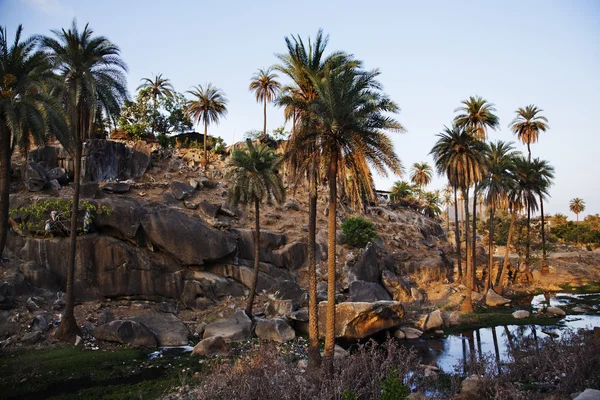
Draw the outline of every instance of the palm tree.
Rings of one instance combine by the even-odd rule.
[[[528,105],[527,107],[518,109],[514,112],[518,115],[514,119],[509,126],[522,143],[527,145],[528,153],[528,159],[531,160],[531,156],[530,143],[536,143],[540,132],[546,132],[549,127],[547,118],[538,114],[544,111],[538,108],[534,105]]]
[[[412,196],[414,191],[414,186],[409,183],[405,181],[396,181],[393,185],[390,191],[390,201],[397,201],[408,198]]]
[[[168,78],[162,78],[162,74],[157,74],[159,75],[155,75],[154,79],[148,78],[142,78],[142,83],[138,86],[137,90],[145,89],[148,90],[153,99],[153,107],[154,105],[153,115],[152,134],[154,137],[156,122],[155,120],[158,107],[157,102],[158,98],[171,98],[173,95],[174,89]]]
[[[280,177],[276,172],[276,168],[280,160],[279,156],[274,153],[272,149],[265,145],[254,146],[251,141],[246,140],[247,150],[234,150],[229,163],[229,176],[232,180],[231,189],[229,195],[229,202],[234,205],[240,204],[254,204],[255,210],[255,246],[253,279],[250,290],[250,297],[245,312],[251,318],[258,279],[259,271],[260,241],[260,203],[265,200],[270,204],[274,198],[279,204],[285,200],[285,189]]]
[[[487,130],[491,128],[495,130],[499,127],[499,119],[494,113],[496,110],[493,104],[478,96],[472,96],[462,102],[463,106],[457,108],[455,111],[460,113],[453,120],[455,124],[466,129],[477,138],[481,141],[485,141],[487,137]],[[476,270],[476,231],[477,209],[477,197],[478,187],[477,182],[474,182],[473,199],[473,225],[472,250],[473,274],[470,278],[474,282]],[[466,201],[469,200],[467,195]]]
[[[393,144],[384,131],[405,131],[400,123],[383,113],[396,113],[399,107],[381,92],[381,85],[376,81],[379,71],[363,71],[359,64],[351,62],[341,66],[326,65],[322,77],[311,75],[312,80],[317,96],[311,107],[318,119],[318,134],[319,140],[316,144],[324,160],[328,160],[328,183],[329,187],[328,222],[328,299],[324,359],[325,369],[328,374],[333,373],[333,354],[335,338],[336,243],[337,201],[337,185],[338,177],[345,177],[347,170],[357,177],[361,172],[361,160],[366,159],[381,175],[387,175],[386,167],[396,173],[401,173],[401,164],[393,149]],[[313,132],[306,132],[305,139],[310,141],[317,135]]]
[[[9,213],[9,187],[11,156],[16,146],[20,147],[21,152],[25,157],[32,137],[40,145],[48,135],[53,134],[62,138],[68,130],[60,104],[53,98],[47,94],[47,88],[55,78],[52,67],[44,53],[35,49],[39,39],[35,37],[21,40],[23,28],[20,24],[16,32],[14,42],[10,45],[6,29],[0,26],[0,108],[0,265],[2,261],[7,238]]]
[[[220,118],[227,114],[227,100],[224,93],[219,89],[212,85],[212,82],[205,85],[198,85],[187,92],[195,98],[187,102],[185,112],[191,120],[198,124],[203,123],[204,127],[204,167],[208,167],[207,144],[207,128],[209,124],[214,123],[218,124]]]
[[[42,37],[41,43],[55,69],[62,79],[62,85],[56,89],[57,96],[64,105],[72,139],[65,144],[74,155],[74,191],[71,218],[69,263],[67,273],[66,303],[65,314],[55,336],[63,341],[73,341],[78,330],[74,315],[74,279],[76,252],[77,224],[81,174],[81,163],[83,143],[89,136],[98,111],[102,110],[108,117],[117,118],[123,101],[128,98],[124,72],[128,70],[120,55],[120,49],[103,36],[95,36],[93,31],[87,24],[82,32],[73,21],[72,28],[52,31],[56,38]]]
[[[311,105],[318,95],[314,87],[311,76],[322,77],[326,65],[339,64],[347,59],[344,53],[334,53],[326,58],[324,54],[329,37],[323,37],[323,31],[319,30],[313,43],[309,37],[307,44],[300,38],[292,35],[291,39],[286,36],[287,54],[279,54],[278,59],[282,63],[273,67],[290,78],[294,84],[283,87],[276,104],[284,107],[286,119],[292,118],[293,126],[292,132],[286,148],[286,162],[292,173],[296,184],[305,172],[309,177],[308,256],[309,290],[309,341],[308,356],[309,368],[316,369],[321,365],[321,357],[319,347],[316,259],[317,176],[320,172],[321,156],[317,145],[318,137],[318,130],[316,120]],[[315,133],[313,139],[309,141],[304,138],[310,133]]]
[[[579,214],[585,210],[585,201],[580,198],[576,197],[571,200],[569,206],[570,211],[576,214],[577,222],[577,246],[579,246]]]
[[[485,294],[491,285],[491,278],[493,269],[494,239],[494,217],[496,209],[500,206],[507,204],[510,191],[512,190],[514,181],[512,176],[514,149],[512,142],[498,141],[489,145],[489,151],[485,158],[488,164],[488,173],[481,187],[485,190],[485,201],[489,207],[489,228],[488,251],[489,258],[487,279],[485,285]]]
[[[415,162],[411,170],[411,181],[415,184],[421,189],[426,186],[431,182],[432,178],[433,171],[431,167],[425,162]]]
[[[486,149],[485,143],[475,138],[467,129],[454,125],[451,129],[446,126],[444,131],[438,135],[438,140],[430,152],[434,159],[438,174],[447,176],[449,182],[455,189],[455,203],[457,203],[456,194],[456,189],[461,189],[464,193],[465,217],[468,222],[468,203],[469,187],[475,183],[481,181],[484,171],[484,164],[483,155]],[[465,224],[467,248],[467,295],[462,307],[463,311],[473,312],[471,291],[473,287],[472,272],[469,260],[468,244],[469,240],[468,223]],[[460,262],[460,243],[458,228],[456,223],[457,249],[457,254],[459,266],[459,278],[461,273]],[[455,211],[456,218],[459,213]]]
[[[547,161],[536,158],[532,161],[534,172],[534,177],[536,181],[536,186],[538,190],[538,195],[540,204],[541,224],[542,250],[542,264],[541,273],[549,273],[548,264],[546,256],[546,247],[545,224],[543,202],[547,198],[549,187],[552,185],[554,176],[554,168]]]
[[[443,189],[444,203],[446,207],[446,209],[447,231],[450,232],[450,220],[449,211],[450,213],[449,207],[454,204],[453,203],[452,196],[453,190],[451,185],[447,184]],[[455,224],[458,224],[458,221],[455,221]]]
[[[259,69],[257,73],[252,76],[249,90],[255,92],[257,102],[263,102],[264,121],[263,138],[267,138],[267,102],[271,102],[275,100],[275,98],[281,87],[281,84],[277,81],[278,75],[274,72],[272,67],[265,69]]]
[[[498,294],[502,295],[503,293],[504,283],[506,280],[508,272],[509,257],[511,244],[514,231],[517,213],[523,208],[523,204],[521,203],[521,199],[518,195],[518,182],[514,171],[516,167],[513,162],[511,177],[512,178],[511,189],[508,194],[507,200],[508,202],[508,208],[511,215],[511,220],[508,233],[503,262],[500,270],[496,277],[495,290]]]

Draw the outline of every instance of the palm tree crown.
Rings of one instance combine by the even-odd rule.
[[[431,181],[433,172],[432,168],[425,162],[417,163],[419,162],[413,164],[411,171],[411,181],[415,184],[421,188],[428,185]]]
[[[277,81],[278,75],[274,72],[272,67],[265,69],[260,69],[252,76],[250,85],[249,86],[249,90],[255,92],[256,100],[258,102],[270,102],[274,101],[281,86],[281,84]]]
[[[549,127],[547,118],[541,115],[537,115],[544,111],[538,108],[534,105],[528,105],[527,107],[519,109],[515,111],[517,115],[513,121],[511,122],[509,126],[523,144],[527,145],[530,160],[531,158],[530,143],[536,143],[540,132],[545,132]]]
[[[514,158],[518,153],[514,152],[513,142],[498,141],[490,143],[488,152],[485,157],[487,162],[488,174],[484,180],[483,185],[485,192],[485,199],[486,203],[495,208],[500,206],[504,207],[508,205],[508,197],[514,186],[513,171],[513,164]]]
[[[454,110],[461,113],[455,117],[454,122],[455,124],[472,132],[474,136],[480,140],[485,140],[487,136],[487,128],[497,129],[499,125],[499,119],[494,113],[496,110],[493,104],[478,96],[471,96],[469,99],[461,101],[463,105]]]
[[[173,96],[174,89],[168,78],[162,78],[162,74],[158,74],[153,78],[142,78],[142,83],[138,86],[137,90],[145,89],[149,90],[150,94],[153,98],[155,105],[158,98],[163,97],[169,98]]]
[[[571,200],[569,206],[570,211],[578,215],[579,214],[585,210],[585,202],[583,199],[579,198],[576,197]]]

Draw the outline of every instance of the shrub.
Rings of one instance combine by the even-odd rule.
[[[370,242],[374,241],[378,236],[373,223],[361,217],[350,217],[342,223],[342,230],[345,237],[344,242],[351,247],[358,248],[363,248]]]
[[[398,372],[395,370],[393,370],[391,375],[386,378],[382,381],[381,388],[381,393],[380,400],[404,400],[410,394],[410,390],[406,387],[398,377]]]
[[[164,134],[158,134],[157,137],[159,143],[162,148],[168,148],[173,147],[173,139]]]

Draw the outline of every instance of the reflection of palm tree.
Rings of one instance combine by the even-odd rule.
[[[501,364],[499,348],[497,336],[495,328],[497,327],[493,326],[489,329],[491,329],[493,341],[495,356],[498,372],[499,373],[501,373]]]

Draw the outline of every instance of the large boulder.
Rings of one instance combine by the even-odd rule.
[[[549,307],[546,309],[546,313],[551,314],[557,316],[565,316],[566,314],[566,312],[558,307]]]
[[[153,244],[169,253],[184,265],[202,265],[211,261],[221,260],[233,254],[236,249],[236,241],[234,235],[209,227],[199,219],[191,217],[181,211],[171,208],[164,208],[147,215],[142,221],[144,232]]]
[[[182,346],[188,344],[189,331],[184,323],[172,313],[165,313],[151,310],[131,318],[131,320],[144,325],[153,332],[156,337],[159,346]]]
[[[486,294],[485,299],[486,306],[487,305],[493,307],[503,306],[509,304],[510,304],[511,300],[503,297],[498,294],[492,289],[490,288]]]
[[[260,261],[273,264],[279,267],[283,267],[282,255],[274,254],[274,250],[279,248],[286,244],[286,235],[267,231],[261,230],[260,235],[260,252],[259,257]],[[238,257],[243,259],[254,260],[255,248],[255,231],[250,229],[232,229],[233,233],[237,234],[238,238]]]
[[[207,265],[207,270],[214,274],[227,278],[230,278],[240,283],[246,287],[251,289],[253,277],[253,269],[241,265],[223,264]],[[276,282],[274,278],[259,270],[259,275],[257,283],[256,292],[260,293],[264,291],[268,291]]]
[[[121,180],[126,180],[132,178],[140,178],[145,172],[150,165],[151,160],[148,149],[139,152],[141,144],[134,148],[130,147],[120,142],[98,139],[94,139],[85,143],[84,147],[82,163],[83,169],[83,181],[86,182],[92,181],[97,182]]]
[[[373,302],[381,300],[385,300],[387,301],[392,300],[389,294],[382,286],[377,283],[361,281],[362,280],[356,280],[351,283],[349,287],[349,297],[348,301],[353,302]]]
[[[275,341],[281,343],[293,340],[295,337],[295,330],[282,318],[278,318],[274,319],[262,319],[257,322],[255,330],[256,336],[262,339]]]
[[[273,257],[285,268],[291,271],[297,270],[303,267],[307,262],[308,248],[307,243],[299,242],[296,242],[285,245],[280,249],[273,251]]]
[[[174,197],[179,200],[183,200],[186,199],[194,193],[195,188],[186,183],[179,181],[172,181],[170,185],[170,190]]]
[[[354,302],[344,302],[336,305],[336,313],[335,336],[337,337],[354,340],[366,338],[378,332],[399,326],[404,315],[404,310],[401,302],[387,301],[379,301],[374,303]],[[322,338],[325,335],[327,302],[321,302],[319,305],[319,333]]]
[[[65,169],[60,167],[56,167],[48,171],[48,179],[51,180],[55,180],[62,185],[67,185],[69,182],[69,178]]]
[[[204,309],[209,306],[214,305],[224,298],[230,296],[236,297],[243,296],[245,291],[243,285],[235,281],[208,272],[200,271],[189,271],[186,275],[181,291],[180,300],[186,307],[194,309]]]
[[[146,326],[137,322],[128,320],[118,320],[110,322],[107,324],[96,327],[94,334],[97,340],[114,342],[131,345],[131,346],[136,347],[155,348],[158,344],[155,336]]]
[[[23,165],[22,177],[24,184],[28,191],[34,192],[38,192],[43,190],[47,186],[49,182],[49,178],[47,173],[45,169],[40,165],[32,161],[29,161]]]
[[[226,342],[234,342],[249,339],[252,333],[252,320],[241,310],[236,312],[227,319],[214,322],[207,325],[204,331],[203,339],[218,336],[222,337]]]
[[[272,294],[278,299],[288,300],[292,300],[296,306],[302,306],[307,300],[307,294],[296,282],[288,280],[278,280],[268,289],[268,293]]]
[[[436,330],[442,327],[443,323],[442,315],[440,310],[435,310],[422,318],[419,322],[419,327],[424,331]]]
[[[105,207],[110,210],[110,213],[96,215],[93,221],[93,225],[102,233],[132,242],[140,246],[145,246],[145,236],[140,222],[145,215],[152,209],[152,204],[134,198],[126,197],[110,197],[97,200],[93,203],[100,207]]]
[[[406,302],[412,300],[411,287],[410,283],[407,278],[405,279],[399,277],[390,270],[383,270],[381,276],[381,281],[384,287],[392,297],[394,301]]]
[[[588,388],[582,392],[577,395],[573,400],[600,400],[600,390]]]
[[[349,269],[347,273],[348,279],[348,283],[350,284],[355,281],[362,281],[378,283],[380,276],[379,264],[375,245],[369,244],[361,253],[357,261]]]
[[[227,344],[224,339],[220,335],[201,340],[192,350],[192,355],[195,355],[204,357],[223,356],[227,356],[229,353],[229,349]]]

